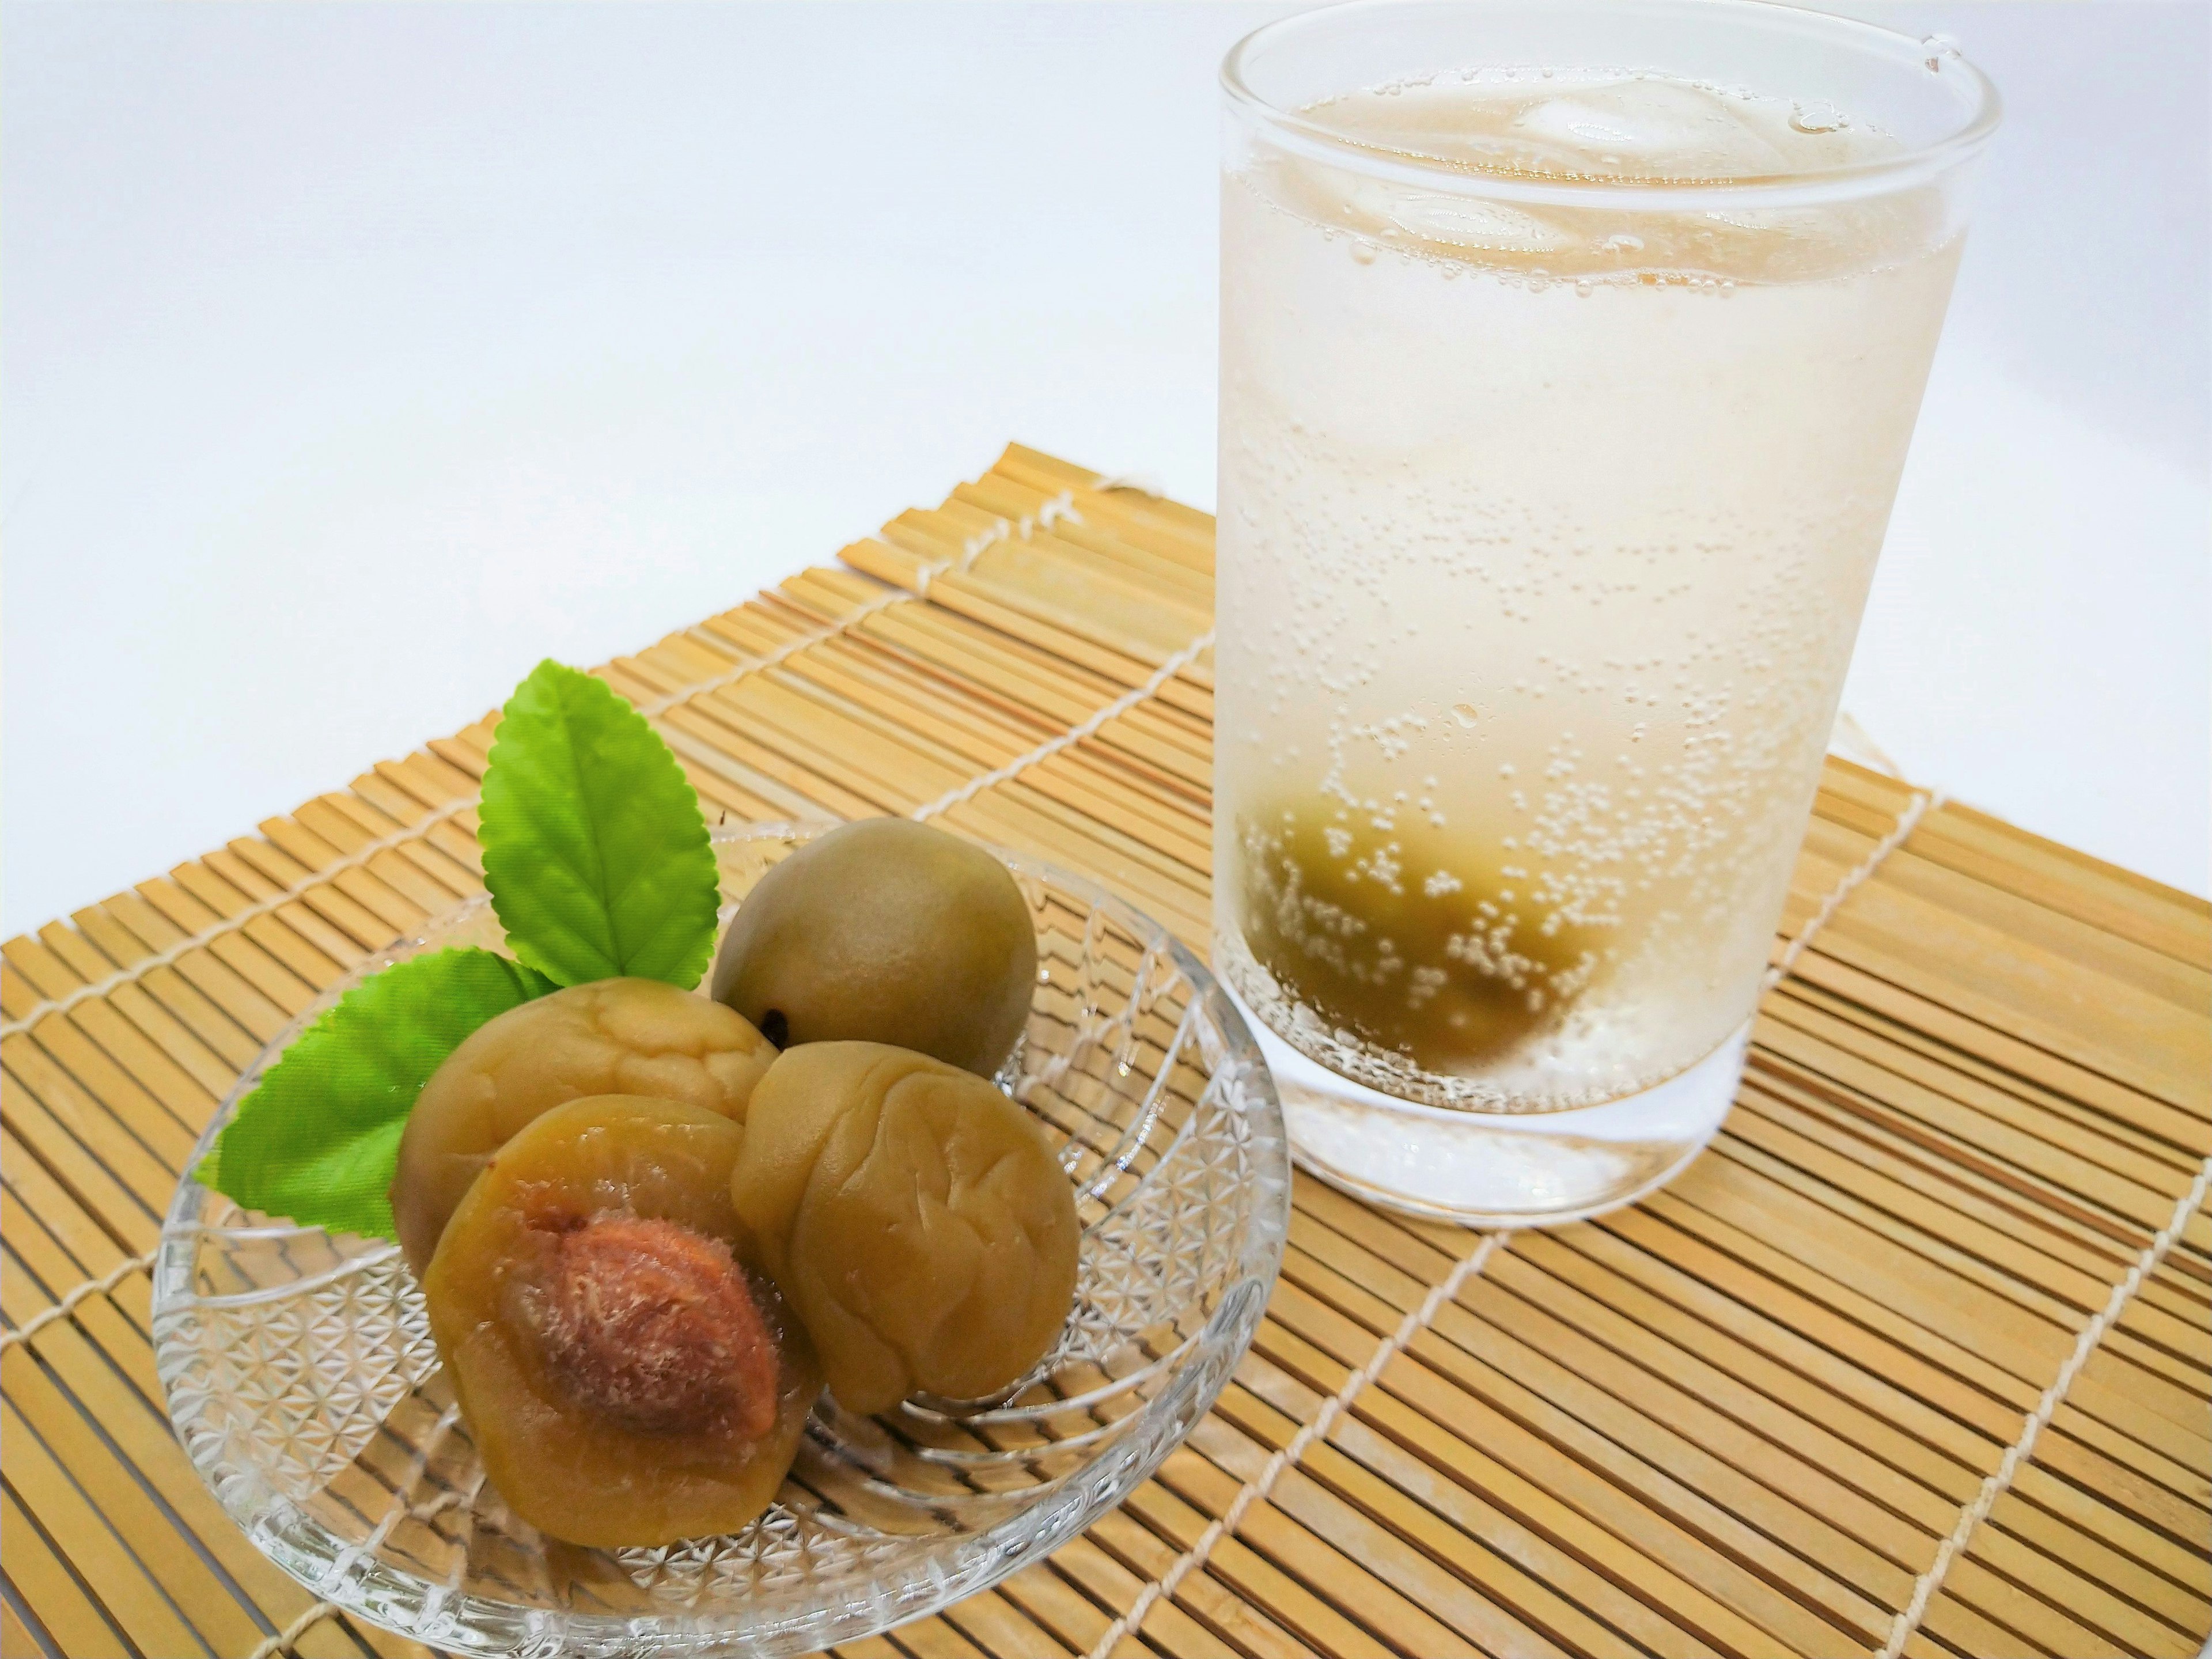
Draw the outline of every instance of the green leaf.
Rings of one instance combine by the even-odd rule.
[[[478,832],[487,885],[515,956],[565,986],[622,975],[659,979],[688,989],[696,985],[711,955],[719,898],[718,870],[697,799],[672,751],[642,717],[601,681],[548,659],[524,680],[506,706],[483,787]]]
[[[198,1173],[200,1181],[249,1209],[337,1231],[392,1237],[395,1229],[387,1196],[406,1120],[429,1076],[465,1037],[493,1017],[558,988],[539,973],[487,950],[453,949],[414,957],[366,979],[302,1032],[242,1103]]]

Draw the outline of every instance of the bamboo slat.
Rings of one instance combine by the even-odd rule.
[[[1738,1106],[1707,1156],[1647,1203],[1572,1227],[1494,1240],[1380,1212],[1300,1177],[1284,1273],[1255,1346],[1212,1414],[1125,1505],[1055,1555],[944,1613],[840,1650],[858,1659],[1022,1659],[1025,1656],[1651,1655],[2190,1656],[2212,1631],[2212,1221],[2199,1205],[2212,1142],[2212,907],[1877,773],[1829,762],[1777,944],[1817,927],[1764,1003]],[[0,946],[0,1655],[404,1655],[424,1650],[320,1606],[229,1526],[169,1435],[152,1361],[143,1260],[196,1133],[264,1042],[364,957],[482,886],[472,812],[495,715],[158,878]],[[1203,950],[1209,921],[1212,522],[1197,512],[1015,445],[985,474],[815,569],[597,671],[656,720],[713,814],[747,821],[919,811],[1101,878]],[[373,1496],[398,1451],[373,1448],[339,1483]]]

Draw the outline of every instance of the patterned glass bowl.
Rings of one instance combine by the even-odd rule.
[[[1249,1343],[1280,1263],[1290,1197],[1285,1138],[1273,1084],[1243,1025],[1206,969],[1159,926],[1091,884],[1027,858],[1001,852],[1033,908],[1042,964],[1027,1034],[998,1081],[1046,1127],[1076,1188],[1084,1229],[1076,1304],[1059,1344],[1024,1382],[989,1402],[911,1400],[881,1418],[855,1419],[822,1398],[778,1503],[745,1531],[653,1549],[589,1550],[544,1538],[512,1513],[488,1482],[430,1337],[422,1295],[393,1244],[252,1216],[187,1177],[168,1213],[155,1273],[156,1364],[182,1443],[227,1511],[276,1563],[335,1605],[431,1645],[473,1655],[789,1654],[862,1638],[977,1591],[1066,1542],[1139,1484],[1203,1415]],[[366,964],[270,1044],[216,1115],[200,1151],[301,1028],[368,971],[426,950],[501,942],[487,902],[476,899]],[[761,872],[817,830],[775,826],[717,830],[727,917]]]

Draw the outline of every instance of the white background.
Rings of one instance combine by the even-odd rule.
[[[0,537],[4,537],[4,915],[10,934],[155,872],[491,708],[540,655],[597,661],[720,608],[984,468],[1009,436],[1212,501],[1215,64],[1231,41],[1284,6],[55,5],[15,3],[0,16]],[[1908,773],[2046,834],[2202,893],[2208,888],[2208,171],[2206,9],[2124,3],[1860,5],[1863,14],[1954,37],[2002,83],[2008,104],[1845,702]]]

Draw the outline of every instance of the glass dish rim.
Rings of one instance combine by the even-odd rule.
[[[1028,875],[1118,919],[1151,950],[1164,950],[1221,1039],[1222,1070],[1236,1068],[1261,1112],[1254,1184],[1276,1200],[1260,1200],[1221,1297],[1173,1381],[1140,1408],[1160,1426],[1133,1442],[1117,1466],[1041,1490],[1036,1501],[972,1534],[947,1536],[887,1575],[872,1572],[865,1597],[824,1603],[753,1625],[716,1622],[711,1610],[666,1617],[545,1608],[445,1587],[381,1565],[339,1581],[356,1594],[342,1601],[271,1542],[193,1452],[178,1422],[170,1374],[161,1364],[164,1327],[197,1297],[191,1289],[196,1242],[210,1230],[198,1218],[210,1194],[194,1175],[243,1096],[313,1020],[364,978],[489,908],[489,894],[473,894],[429,916],[345,973],[263,1046],[202,1131],[165,1213],[152,1276],[151,1328],[165,1414],[217,1505],[276,1565],[337,1608],[416,1640],[450,1643],[471,1606],[514,1629],[513,1648],[495,1650],[465,1639],[457,1652],[567,1653],[573,1638],[585,1653],[647,1652],[708,1656],[798,1653],[866,1638],[979,1592],[1075,1537],[1148,1478],[1205,1416],[1251,1345],[1273,1291],[1289,1233],[1291,1179],[1289,1143],[1271,1073],[1241,1014],[1205,963],[1161,921],[1099,883],[1028,853],[977,841],[1018,875]],[[837,820],[798,820],[710,826],[712,845],[780,841],[799,845],[839,826]],[[301,1511],[297,1536],[315,1539],[329,1573],[344,1567],[361,1548]],[[416,1623],[404,1626],[380,1615],[393,1579],[414,1583]],[[721,905],[718,928],[732,907]]]
[[[1626,184],[1607,180],[1521,177],[1479,170],[1361,143],[1328,125],[1272,102],[1249,85],[1244,68],[1255,51],[1357,15],[1518,9],[1540,14],[1565,9],[1540,0],[1338,0],[1263,24],[1238,40],[1221,62],[1218,77],[1229,110],[1295,152],[1400,184],[1493,199],[1662,212],[1756,205],[1798,205],[1881,194],[1925,181],[1973,159],[1988,143],[2002,120],[2002,98],[1986,74],[1953,46],[1944,47],[1950,67],[1968,76],[1972,102],[1965,125],[1942,138],[1869,161],[1739,179]],[[1777,0],[1565,0],[1585,9],[1733,17],[1753,27],[1796,27],[1896,55],[1903,50],[1925,55],[1929,42],[1883,26]]]

